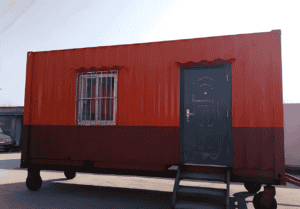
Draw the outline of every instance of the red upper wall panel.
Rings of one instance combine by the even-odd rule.
[[[88,71],[92,68],[100,69],[116,67],[119,71],[118,78],[117,113],[116,124],[120,126],[179,126],[180,90],[180,66],[185,64],[202,63],[206,61],[211,62],[219,59],[232,61],[232,101],[233,127],[283,127],[282,80],[281,53],[281,30],[271,31],[272,32],[224,36],[137,44],[99,47],[41,52],[28,52],[27,61],[24,125],[75,125],[76,73],[81,69]]]

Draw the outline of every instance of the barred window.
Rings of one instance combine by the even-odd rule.
[[[78,110],[76,116],[77,116],[76,120],[78,125],[115,125],[116,123],[117,92],[117,82],[118,70],[113,70],[111,71],[102,71],[90,73],[77,73],[77,104]]]

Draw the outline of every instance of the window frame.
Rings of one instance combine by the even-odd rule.
[[[116,125],[117,100],[118,74],[118,70],[109,70],[107,71],[90,72],[82,73],[77,73],[76,84],[76,109],[75,120],[77,125],[83,125],[87,126],[94,125]],[[110,83],[112,88],[112,79],[114,77],[113,91],[110,91],[110,95],[105,97],[98,94],[99,88],[103,91],[103,85],[99,86],[99,78],[102,84],[102,78],[106,78],[107,83],[108,79],[107,78],[111,78],[111,82]],[[83,104],[84,100],[90,100],[90,115],[89,120],[82,120],[83,116]],[[91,80],[91,93],[90,97],[82,97],[87,96],[88,92],[87,89],[83,90],[84,86],[88,89],[88,84],[87,79],[92,79],[96,79],[95,90],[95,95],[93,98],[93,81]],[[107,115],[106,109],[107,105],[106,102],[108,98],[111,101],[113,101],[113,106],[110,110],[112,115],[112,120],[106,120]],[[100,114],[102,109],[98,107],[100,99],[104,99],[105,103],[105,116],[103,121]],[[95,120],[91,120],[92,112],[93,112],[91,107],[92,105],[93,100],[95,104]],[[108,89],[106,89],[106,93],[108,93]],[[110,101],[109,106],[111,103]],[[101,102],[100,105],[101,108]],[[99,119],[100,116],[100,121]]]

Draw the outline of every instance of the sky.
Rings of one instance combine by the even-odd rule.
[[[276,29],[281,29],[282,62],[283,82],[283,97],[284,103],[300,103],[300,96],[299,91],[300,83],[298,79],[300,69],[296,62],[299,56],[300,41],[296,41],[300,33],[300,29],[297,26],[300,19],[296,0],[292,1],[255,1],[234,1],[178,0],[83,0],[0,0],[0,106],[24,106],[25,82],[27,51],[42,51],[114,45],[151,42],[228,35],[263,32],[269,32]]]

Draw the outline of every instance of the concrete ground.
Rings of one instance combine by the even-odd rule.
[[[152,178],[147,178],[131,176],[103,175],[97,174],[77,173],[77,176],[71,180],[66,180],[63,172],[57,171],[41,171],[41,177],[43,181],[43,185],[39,190],[35,192],[28,190],[26,186],[27,170],[20,168],[20,161],[21,153],[0,153],[0,209],[29,208],[54,208],[58,209],[67,208],[112,208],[116,209],[127,208],[144,208],[171,209],[171,200],[174,183],[174,179]],[[287,186],[276,186],[276,198],[278,205],[277,209],[293,209],[300,208],[300,188],[287,183]],[[253,209],[253,194],[249,194],[241,183],[231,183],[230,187],[231,209]],[[226,189],[226,184],[218,182],[214,183],[195,181],[189,181],[181,181],[181,185],[206,187]],[[300,178],[300,175],[294,175]],[[207,207],[200,207],[205,209]]]

